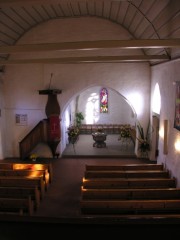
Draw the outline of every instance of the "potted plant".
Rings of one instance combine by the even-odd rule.
[[[82,120],[84,120],[84,116],[83,116],[82,112],[78,112],[75,114],[76,126],[79,127],[80,127],[82,123]]]
[[[141,153],[142,156],[148,156],[148,152],[150,151],[150,146],[149,131],[149,125],[146,133],[147,134],[144,134],[144,130],[140,123],[138,121],[137,126],[137,128],[139,133],[139,137],[137,137],[137,138],[139,142],[139,149]]]
[[[75,126],[70,126],[68,129],[67,134],[68,132],[68,137],[69,143],[70,143],[74,144],[77,140],[79,135],[79,128]]]
[[[130,129],[127,127],[121,127],[120,130],[120,135],[118,140],[121,140],[123,138],[130,138],[131,136]]]
[[[29,157],[32,161],[36,161],[36,160],[38,156],[36,153],[32,153]]]
[[[127,146],[127,144],[129,144],[131,140],[131,137],[130,128],[125,126],[121,126],[123,127],[120,127],[119,132],[120,133],[119,136],[118,141],[120,141]]]

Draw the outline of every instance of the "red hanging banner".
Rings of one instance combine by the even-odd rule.
[[[53,115],[49,117],[49,139],[50,141],[54,141],[55,139],[55,141],[60,140],[60,121],[59,116],[55,115]]]

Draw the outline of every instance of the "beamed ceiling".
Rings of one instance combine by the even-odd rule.
[[[0,1],[0,60],[1,72],[9,64],[48,63],[61,63],[65,64],[69,63],[114,62],[136,62],[147,61],[152,65],[179,58],[180,56],[180,0],[48,0],[6,0]],[[120,25],[129,32],[132,37],[130,40],[105,40],[73,42],[44,43],[20,45],[15,43],[28,31],[39,24],[52,19],[79,18],[82,17],[96,17],[108,20],[112,22]],[[56,58],[33,58],[19,59],[15,57],[12,60],[9,56],[19,53],[37,52],[44,51],[65,51],[77,51],[76,56]],[[99,55],[104,49],[108,54],[108,49],[123,49],[124,51],[131,49],[131,54],[113,54]],[[142,55],[132,54],[132,49],[142,49]],[[86,55],[78,55],[79,50],[88,50]],[[87,54],[91,51],[97,52],[92,56]]]

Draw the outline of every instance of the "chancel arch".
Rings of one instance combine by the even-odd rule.
[[[68,126],[75,124],[75,116],[76,112],[82,112],[84,117],[83,124],[95,124],[93,125],[102,124],[129,124],[135,128],[137,115],[134,109],[129,101],[117,91],[113,89],[106,86],[93,86],[84,90],[77,95],[73,97],[62,113],[62,122],[64,130],[61,131],[65,133],[62,135],[62,152],[66,146],[68,142],[67,137],[67,130]],[[108,93],[108,112],[104,113],[101,113],[101,102],[100,95],[102,88],[106,89]]]
[[[75,111],[82,112],[84,115],[84,124],[109,123],[115,124],[118,123],[135,125],[136,119],[136,113],[131,104],[126,98],[119,93],[113,89],[106,87],[108,91],[108,113],[106,114],[101,114],[100,107],[100,91],[102,88],[102,86],[95,86],[87,89],[83,91],[77,96],[72,99],[65,111],[69,108],[70,108],[70,113],[69,113],[71,121],[71,124],[74,124],[74,115]]]

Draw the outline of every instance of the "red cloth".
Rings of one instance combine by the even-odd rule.
[[[60,140],[60,121],[59,116],[53,115],[49,117],[49,140],[52,141],[57,140],[55,141]]]

